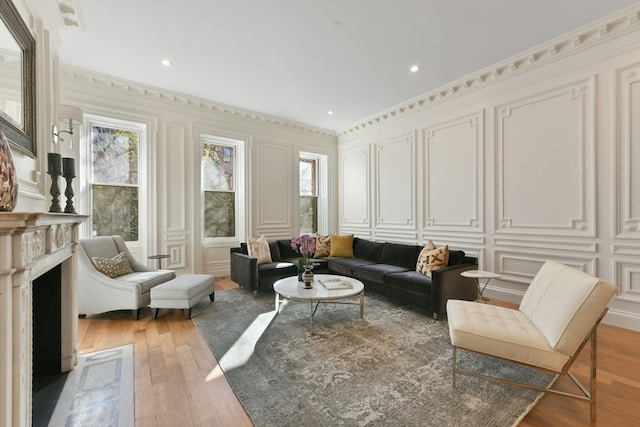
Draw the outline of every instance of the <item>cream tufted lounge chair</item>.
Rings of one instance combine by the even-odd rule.
[[[140,308],[148,306],[150,302],[150,291],[152,287],[175,278],[175,272],[170,270],[158,270],[150,268],[136,261],[129,251],[123,239],[119,236],[103,236],[83,239],[79,240],[78,261],[78,315],[83,316],[117,310],[131,310],[134,320],[138,320]],[[110,259],[120,253],[124,253],[133,272],[116,277],[111,278],[97,270],[92,258],[96,257]]]
[[[534,278],[523,298],[518,310],[466,301],[448,300],[447,311],[451,341],[453,346],[453,385],[456,386],[456,374],[462,374],[535,390],[590,401],[590,421],[596,421],[596,328],[608,310],[607,306],[616,291],[614,286],[604,281],[556,262],[547,261]],[[549,387],[541,388],[500,378],[462,370],[457,368],[456,353],[458,349],[480,353],[559,374]],[[588,391],[568,370],[580,351],[591,339],[591,365]],[[558,378],[565,374],[580,388],[581,394],[572,394],[552,389]]]

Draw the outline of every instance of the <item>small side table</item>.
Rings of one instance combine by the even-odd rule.
[[[165,259],[170,258],[170,255],[166,254],[158,254],[156,255],[152,255],[147,258],[150,259],[156,259],[158,262],[158,269],[162,269],[161,262],[162,264],[162,259]]]
[[[480,270],[469,270],[459,273],[464,277],[475,278],[478,294],[478,301],[486,302],[488,299],[483,296],[484,291],[491,279],[495,279],[503,277],[499,274]],[[480,280],[486,280],[482,285]]]

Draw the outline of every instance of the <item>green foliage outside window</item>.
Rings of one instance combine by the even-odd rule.
[[[126,241],[138,241],[138,188],[132,187],[94,185],[92,188],[93,197],[92,204],[92,214],[93,236],[102,236],[119,235]]]
[[[126,241],[137,241],[139,228],[139,199],[138,178],[139,132],[100,126],[92,126],[92,232],[93,236],[119,235]]]
[[[204,192],[204,237],[208,238],[223,237],[234,237],[236,233],[235,226],[235,194],[234,181],[235,147],[226,145],[203,143],[201,174]]]

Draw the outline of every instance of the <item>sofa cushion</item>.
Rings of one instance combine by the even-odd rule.
[[[458,265],[464,263],[465,259],[465,252],[460,250],[453,250],[449,249],[449,253],[448,266]]]
[[[421,246],[409,245],[384,242],[380,263],[396,265],[409,270],[415,270],[418,254],[422,248]]]
[[[276,262],[281,260],[281,257],[278,242],[276,241],[271,241],[267,244],[269,244],[269,248],[271,256],[271,260],[272,262]]]
[[[384,244],[380,242],[375,242],[363,239],[355,238],[354,237],[353,248],[354,255],[356,258],[360,258],[375,262],[380,262],[381,257]]]
[[[413,270],[409,271],[390,273],[384,277],[384,284],[393,288],[403,289],[412,292],[422,294],[431,294],[432,278],[424,275]]]
[[[353,242],[354,236],[353,234],[345,235],[339,235],[331,234],[330,237],[331,242],[330,253],[329,257],[345,257],[352,258],[354,257],[353,248]]]
[[[416,271],[427,276],[431,276],[432,271],[446,267],[448,264],[449,255],[448,244],[442,247],[438,247],[430,240],[427,245],[422,249],[418,257],[416,267]]]
[[[128,274],[133,272],[130,264],[125,254],[122,252],[111,258],[92,257],[92,260],[97,270],[103,274],[110,278],[114,278]]]
[[[157,270],[153,271],[134,272],[118,277],[118,281],[123,281],[140,285],[142,295],[143,294],[147,293],[155,286],[168,281],[176,277],[175,272],[171,270]]]
[[[354,277],[367,281],[375,282],[380,283],[384,283],[384,278],[387,274],[401,272],[406,270],[405,268],[393,265],[385,264],[371,264],[367,265],[363,265],[353,268],[352,273]]]
[[[330,255],[330,251],[331,243],[330,236],[326,236],[319,234],[321,233],[316,233],[316,242],[314,258],[328,257]]]
[[[291,246],[291,239],[285,239],[283,240],[278,240],[277,243],[279,250],[280,258],[281,260],[290,259],[295,259],[301,256],[299,252]]]
[[[272,262],[269,244],[264,236],[259,237],[261,238],[255,239],[250,239],[248,244],[249,248],[249,256],[257,258],[257,263],[260,264],[268,263]]]
[[[290,276],[297,275],[297,265],[290,262],[285,262],[282,261],[278,262],[273,262],[261,264],[258,266],[259,276],[260,278],[279,277],[279,276],[284,277]]]
[[[346,275],[351,276],[354,268],[364,265],[375,264],[374,262],[358,258],[330,258],[328,261],[328,266],[330,271]]]

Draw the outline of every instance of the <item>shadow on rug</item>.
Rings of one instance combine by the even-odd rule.
[[[68,427],[93,426],[134,427],[134,391],[133,360],[133,344],[122,346],[85,354],[79,356],[77,365],[68,375],[62,392],[48,426],[53,427],[63,426]]]
[[[256,426],[372,426],[391,425],[414,426],[510,426],[518,423],[537,401],[541,393],[459,376],[457,389],[452,387],[451,361],[452,353],[446,321],[435,321],[419,309],[400,305],[373,294],[366,295],[364,320],[359,319],[358,306],[331,304],[319,305],[312,333],[309,327],[309,303],[289,302],[276,317],[274,310],[274,295],[268,294],[255,298],[246,290],[234,289],[218,293],[213,304],[194,308],[193,321],[209,344],[228,380]],[[477,369],[544,386],[551,382],[553,375],[466,352],[458,352],[460,367]]]

